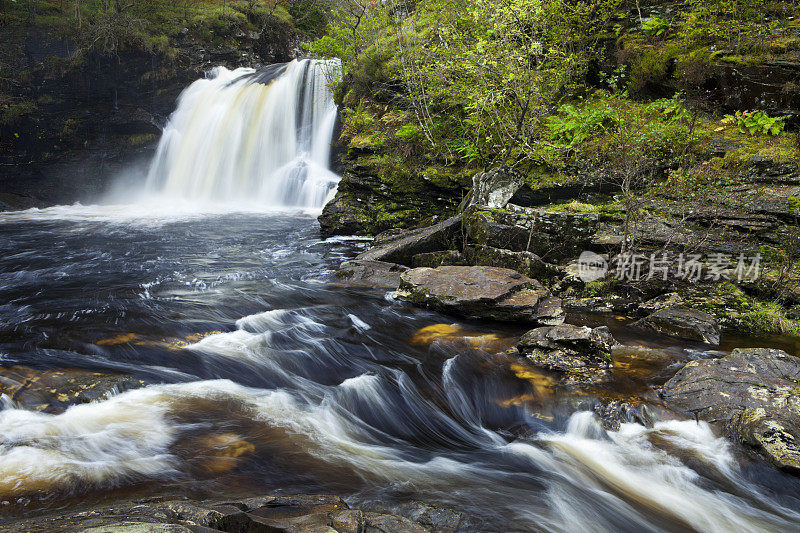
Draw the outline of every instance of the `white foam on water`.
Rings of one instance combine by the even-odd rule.
[[[671,525],[681,523],[694,530],[708,532],[750,531],[754,532],[791,531],[791,522],[779,514],[800,518],[793,513],[763,501],[767,510],[755,507],[739,496],[702,487],[699,474],[673,455],[652,443],[653,439],[667,441],[678,450],[685,451],[729,478],[733,486],[746,483],[738,477],[735,460],[726,441],[715,436],[708,424],[691,421],[663,421],[649,429],[637,424],[625,424],[616,432],[604,432],[591,412],[572,415],[565,433],[547,433],[540,435],[540,446],[519,442],[507,445],[508,451],[525,456],[541,467],[585,491],[593,493],[600,505],[619,509],[630,523],[639,522],[644,530],[660,531],[656,517],[666,518]],[[612,525],[603,522],[591,508],[576,505],[575,492],[554,481],[548,493],[552,507],[565,521],[552,524],[563,530],[607,531]]]
[[[397,452],[389,435],[376,441],[375,432],[343,409],[349,395],[371,403],[378,413],[391,412],[390,400],[381,394],[380,377],[368,373],[347,379],[320,398],[305,397],[282,390],[252,389],[224,380],[149,386],[93,403],[71,407],[64,414],[54,415],[7,408],[0,413],[0,493],[5,499],[36,490],[66,489],[79,485],[105,485],[123,483],[126,479],[170,475],[178,460],[169,451],[179,432],[171,418],[175,409],[185,409],[199,398],[237,406],[248,418],[282,430],[295,445],[315,457],[336,465],[347,465],[363,478],[416,490],[487,490],[486,483],[503,492],[502,478],[489,466],[437,456],[414,460]],[[542,433],[536,442],[517,442],[500,445],[486,439],[486,452],[509,454],[531,462],[534,472],[546,473],[550,480],[545,494],[533,487],[530,492],[531,506],[516,509],[522,528],[546,526],[555,531],[606,531],[614,528],[583,499],[575,497],[576,491],[591,493],[591,503],[611,511],[628,525],[640,523],[643,530],[660,531],[658,516],[667,518],[666,524],[682,523],[689,529],[707,532],[748,531],[791,531],[796,515],[765,500],[761,510],[742,497],[703,487],[696,472],[650,442],[654,436],[672,439],[672,444],[694,452],[696,457],[738,479],[730,449],[704,425],[692,422],[666,421],[647,428],[630,423],[604,437],[589,413],[574,414],[567,431]],[[547,512],[541,509],[545,497]]]
[[[349,317],[354,327],[361,332],[367,331],[367,330],[371,329],[371,326],[362,320],[354,314],[348,314],[348,318]]]
[[[71,407],[62,414],[54,415],[6,407],[0,414],[0,500],[38,490],[66,489],[78,484],[100,486],[117,483],[127,478],[159,476],[172,472],[176,461],[167,451],[175,436],[176,428],[166,417],[170,398],[154,388],[128,392],[104,401]]]
[[[162,198],[140,198],[137,203],[125,204],[62,205],[44,208],[35,208],[19,211],[0,212],[0,223],[41,222],[63,221],[81,223],[105,223],[147,228],[157,228],[167,224],[197,220],[210,217],[235,214],[272,216],[277,215],[286,215],[316,217],[321,209],[311,208],[304,209],[268,206],[244,202],[201,202],[178,200],[166,200]]]

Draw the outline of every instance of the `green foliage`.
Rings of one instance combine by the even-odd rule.
[[[648,105],[648,109],[655,110],[661,113],[661,117],[667,122],[672,123],[686,121],[691,118],[691,114],[687,108],[681,94],[677,92],[671,99],[663,99],[657,100]]]
[[[614,93],[624,93],[627,91],[628,79],[627,69],[623,64],[610,73],[603,71],[599,72],[599,77],[602,83],[610,89]]]
[[[754,111],[737,111],[733,116],[729,115],[725,117],[735,122],[739,131],[744,134],[755,135],[760,134],[777,136],[784,132],[786,117],[769,117],[767,113],[761,110]]]
[[[741,330],[747,332],[755,334],[783,334],[800,335],[800,323],[787,317],[785,308],[775,301],[752,301],[748,307],[737,315],[737,320],[740,324]]]
[[[670,20],[655,15],[643,23],[643,32],[619,33],[621,49],[620,59],[630,67],[631,91],[638,92],[672,84],[675,89],[687,92],[691,90],[701,95],[712,71],[711,66],[718,60],[732,61],[745,64],[762,63],[773,54],[786,53],[796,37],[796,24],[792,19],[800,14],[800,3],[787,1],[745,0],[693,0],[681,6],[680,11],[672,14]]]
[[[645,34],[652,37],[658,37],[663,35],[670,27],[670,22],[664,18],[657,15],[646,20],[642,25],[642,29]]]
[[[572,147],[583,142],[591,135],[603,129],[612,128],[618,124],[619,118],[613,107],[605,100],[600,100],[594,105],[589,105],[579,108],[572,105],[562,105],[559,109],[559,114],[549,117],[546,122],[546,127],[552,140],[558,145],[564,147]]]
[[[787,197],[788,204],[789,203],[792,210],[796,215],[800,214],[800,197],[794,196],[791,196]]]

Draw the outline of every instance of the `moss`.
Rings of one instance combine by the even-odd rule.
[[[30,100],[24,100],[8,104],[3,104],[0,115],[0,124],[11,125],[23,116],[33,113],[37,110],[37,104]]]
[[[723,283],[714,285],[705,285],[685,290],[681,295],[688,304],[706,312],[717,318],[725,329],[736,331],[740,333],[755,335],[776,334],[800,335],[800,321],[789,317],[788,310],[776,301],[757,299],[744,292],[742,288],[732,283]]]
[[[615,288],[619,285],[620,281],[612,277],[611,277],[587,283],[586,282],[581,292],[581,297],[592,297],[603,296],[613,294]]]
[[[788,334],[797,336],[800,335],[800,321],[794,320],[787,317],[786,310],[778,302],[769,302],[753,301],[749,309],[738,314],[737,320],[741,325],[741,330],[745,332],[756,334]]]

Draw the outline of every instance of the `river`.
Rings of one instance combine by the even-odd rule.
[[[0,363],[4,370],[26,366],[42,371],[76,370],[129,375],[147,384],[54,414],[27,411],[6,398],[0,416],[0,499],[4,520],[79,504],[84,506],[125,496],[182,495],[205,496],[286,492],[339,494],[350,503],[368,507],[418,499],[465,513],[464,531],[795,531],[800,517],[800,482],[744,454],[702,422],[671,419],[654,405],[651,424],[626,423],[617,431],[605,431],[583,406],[594,395],[561,392],[552,379],[501,353],[525,328],[460,321],[394,301],[386,291],[346,286],[333,277],[339,262],[360,252],[369,242],[355,238],[320,239],[314,213],[295,211],[263,212],[197,212],[139,206],[70,206],[0,214]],[[652,401],[651,388],[686,360],[703,354],[672,344],[661,346],[675,357],[666,367],[621,364],[617,371],[621,397]],[[614,395],[612,388],[594,396]]]

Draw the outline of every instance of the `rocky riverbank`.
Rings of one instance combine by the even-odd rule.
[[[513,204],[516,199],[525,198],[525,182],[510,172],[500,170],[476,175],[469,202],[461,206],[461,213],[436,225],[412,230],[393,230],[377,236],[372,248],[342,265],[337,277],[352,284],[394,289],[393,298],[449,314],[484,321],[507,321],[538,326],[523,335],[511,353],[533,366],[555,374],[562,383],[576,390],[612,381],[613,352],[622,348],[607,329],[564,323],[582,315],[613,315],[635,329],[713,349],[727,333],[738,333],[734,300],[743,298],[756,279],[737,275],[736,263],[730,262],[714,280],[700,274],[696,279],[681,278],[680,250],[652,236],[637,253],[643,260],[631,272],[627,254],[614,254],[620,232],[609,230],[609,217]],[[800,359],[779,350],[735,350],[727,357],[690,362],[665,385],[659,396],[668,408],[717,424],[731,438],[755,450],[781,469],[794,472],[800,467],[800,411],[792,405],[800,384]],[[736,249],[742,254],[760,238],[742,232],[743,240],[718,241],[719,245],[706,243],[700,251]],[[698,254],[698,273],[713,268],[703,255]],[[663,259],[661,263],[648,262],[646,254]],[[663,221],[649,220],[649,228],[661,225]],[[605,420],[612,428],[620,418]],[[713,300],[722,293],[729,299]],[[666,230],[664,240],[674,237]]]
[[[461,522],[461,515],[453,511],[416,502],[400,505],[387,512],[380,512],[352,508],[339,497],[327,495],[275,495],[258,497],[202,500],[159,498],[137,501],[119,502],[112,505],[96,506],[87,511],[55,513],[51,515],[17,521],[3,528],[9,532],[45,533],[64,531],[81,531],[85,533],[209,533],[213,532],[236,533],[246,532],[329,533],[454,533]]]

